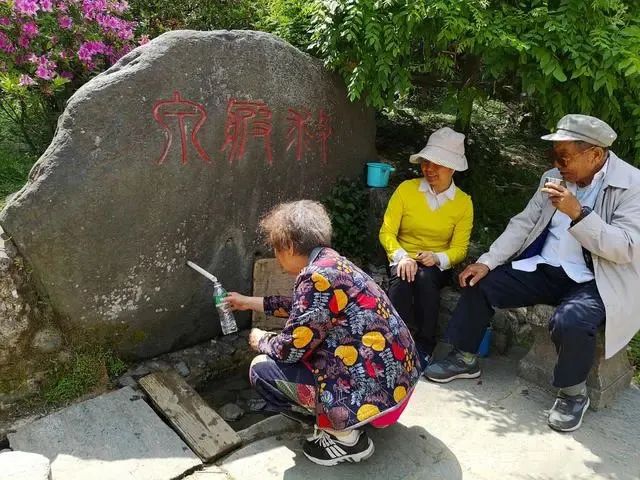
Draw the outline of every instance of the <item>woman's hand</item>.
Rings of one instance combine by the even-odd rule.
[[[403,280],[409,282],[413,282],[415,278],[417,272],[418,266],[416,260],[409,257],[404,257],[406,258],[401,259],[397,266],[397,275]]]
[[[427,267],[436,266],[440,264],[439,259],[433,252],[428,251],[424,252],[419,252],[416,257],[416,261]]]
[[[245,311],[246,310],[263,311],[263,297],[251,297],[243,295],[237,292],[229,292],[224,300],[230,307],[233,310]]]
[[[250,349],[257,352],[259,343],[263,336],[267,334],[267,332],[263,330],[256,328],[252,328],[249,334],[248,342]]]

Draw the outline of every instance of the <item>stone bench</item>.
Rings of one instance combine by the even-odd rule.
[[[509,313],[524,317],[524,321],[531,327],[533,338],[533,343],[528,353],[520,361],[518,367],[518,375],[527,380],[555,393],[555,389],[551,385],[552,376],[557,357],[556,351],[548,330],[548,322],[556,307],[548,305],[535,305],[537,306],[509,309]],[[630,364],[626,350],[622,350],[606,361],[604,357],[604,332],[600,331],[597,336],[596,359],[587,379],[587,385],[591,402],[591,408],[596,410],[610,406],[618,395],[629,386],[633,375],[633,370]]]

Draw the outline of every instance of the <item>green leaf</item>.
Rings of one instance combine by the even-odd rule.
[[[562,70],[560,66],[559,66],[553,71],[553,75],[555,79],[561,82],[565,82],[567,81],[567,77],[563,71]]]

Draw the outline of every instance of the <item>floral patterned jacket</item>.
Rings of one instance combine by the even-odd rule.
[[[263,299],[266,314],[289,318],[281,333],[262,337],[258,350],[278,361],[289,363],[302,362],[310,368],[316,380],[316,422],[319,427],[339,430],[358,427],[398,408],[412,391],[420,376],[420,366],[414,342],[406,326],[381,288],[357,266],[330,248],[323,248],[296,279],[293,298],[271,296]]]

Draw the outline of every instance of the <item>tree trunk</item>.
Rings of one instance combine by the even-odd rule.
[[[469,133],[470,129],[474,101],[476,94],[474,88],[462,87],[457,94],[457,111],[455,125],[455,130],[466,135]]]

